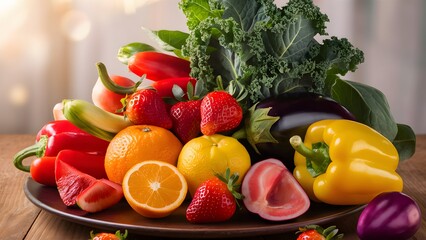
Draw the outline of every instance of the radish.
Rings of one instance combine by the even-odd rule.
[[[118,203],[123,197],[123,193],[121,185],[105,179],[101,179],[89,187],[79,194],[76,200],[77,205],[83,210],[89,212],[98,212],[108,208]]]
[[[295,218],[301,215],[307,211],[310,205],[310,201],[307,195],[291,173],[281,161],[271,158],[259,162],[253,165],[246,174],[242,183],[242,193],[244,196],[244,205],[249,211],[257,214],[262,218],[273,221],[281,221]]]

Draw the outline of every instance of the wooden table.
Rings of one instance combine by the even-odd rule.
[[[81,225],[64,220],[33,205],[26,197],[23,190],[24,182],[30,175],[18,170],[13,166],[12,161],[14,154],[24,147],[31,145],[34,141],[34,135],[1,135],[0,138],[0,208],[0,239],[60,239],[64,240],[69,239],[88,239],[91,230],[98,232],[103,230]],[[421,228],[412,239],[426,239],[426,179],[424,171],[426,170],[426,135],[421,135],[417,137],[417,150],[414,156],[410,159],[403,162],[398,169],[404,180],[404,192],[415,199],[419,205],[422,211],[422,224]],[[358,239],[355,232],[357,220],[360,212],[337,219],[328,225],[336,225],[345,235],[345,239]],[[272,236],[244,238],[245,239],[296,239],[294,232]],[[130,234],[128,239],[156,239],[153,237]]]

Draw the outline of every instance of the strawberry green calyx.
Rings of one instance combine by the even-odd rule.
[[[239,130],[233,134],[233,137],[238,139],[242,138],[246,138],[255,151],[260,154],[259,150],[257,149],[256,144],[263,143],[278,143],[278,140],[275,139],[271,133],[271,129],[274,124],[281,118],[277,116],[269,116],[268,114],[271,108],[262,108],[256,109],[257,103],[248,110],[247,115],[244,121],[244,126]]]
[[[114,233],[116,234],[108,233],[101,233],[95,234],[92,230],[90,233],[90,240],[96,240],[109,239],[124,240],[127,238],[128,232],[127,230],[122,234],[120,230],[118,230]],[[116,238],[113,238],[114,237]]]
[[[313,230],[317,232],[325,238],[325,240],[335,240],[342,239],[344,235],[343,233],[338,234],[338,230],[339,231],[336,227],[337,226],[332,226],[328,227],[325,229],[318,225],[306,225],[308,226],[298,228],[300,229],[295,233],[297,234],[301,234],[310,230]]]
[[[237,205],[241,210],[241,207],[238,201],[238,200],[242,200],[244,197],[240,192],[239,194],[238,189],[240,189],[240,184],[236,184],[239,178],[239,174],[237,173],[233,173],[232,176],[229,168],[227,168],[224,176],[220,174],[215,174],[216,177],[227,185],[227,188],[231,194],[232,194],[235,199]]]

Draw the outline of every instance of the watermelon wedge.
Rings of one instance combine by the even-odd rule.
[[[97,182],[96,178],[93,177],[80,171],[68,164],[62,161],[56,161],[55,166],[55,178],[57,186],[58,191],[61,198],[65,205],[70,206],[75,205],[77,196],[87,188]]]
[[[100,179],[93,184],[87,188],[77,196],[76,202],[79,207],[83,210],[90,212],[98,212],[108,208],[118,203],[122,199],[123,195],[123,191],[121,185],[113,182],[106,179]]]

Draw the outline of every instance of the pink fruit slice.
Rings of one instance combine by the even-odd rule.
[[[75,205],[77,196],[88,187],[96,182],[96,178],[93,177],[80,171],[66,163],[62,161],[56,161],[55,166],[55,178],[57,186],[58,191],[61,198],[65,205],[70,206]]]
[[[266,159],[253,165],[246,174],[242,183],[242,194],[245,196],[244,200],[244,204],[249,211],[257,214],[262,218],[273,221],[278,221],[292,219],[301,215],[307,211],[310,205],[310,201],[307,195],[297,181],[281,161],[274,159]]]
[[[105,179],[101,179],[89,187],[79,194],[76,200],[77,205],[83,210],[90,212],[96,212],[101,211],[110,207],[116,204],[122,199],[123,195],[122,187],[118,184]]]

